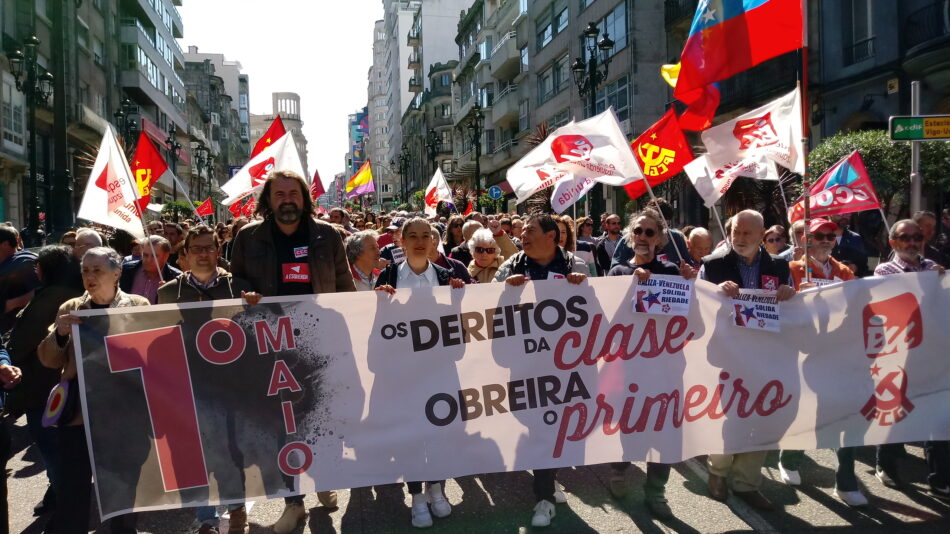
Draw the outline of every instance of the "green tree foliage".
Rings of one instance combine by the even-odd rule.
[[[161,210],[161,215],[164,217],[168,217],[187,218],[194,215],[194,208],[199,204],[195,202],[194,206],[186,201],[171,201],[164,205]]]

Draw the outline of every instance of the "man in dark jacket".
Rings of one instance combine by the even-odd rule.
[[[27,304],[32,296],[32,292],[39,284],[33,269],[37,255],[26,250],[21,250],[18,231],[11,226],[3,224],[0,228],[0,335],[6,332],[13,324],[17,311]]]
[[[160,286],[180,275],[181,271],[169,264],[168,261],[171,251],[170,243],[164,237],[152,235],[143,244],[142,259],[123,263],[119,283],[120,288],[124,293],[140,295],[148,299],[151,304],[156,304],[158,300],[157,293]]]
[[[730,298],[737,297],[740,289],[764,289],[775,290],[777,301],[787,300],[796,294],[791,284],[789,267],[786,261],[768,254],[762,246],[765,230],[764,221],[761,214],[753,210],[744,210],[733,217],[730,234],[731,248],[722,250],[704,258],[699,274],[700,278],[719,285],[723,293]],[[721,454],[710,454],[708,460],[709,474],[708,483],[710,495],[716,500],[725,501],[728,496],[727,479],[731,474],[734,493],[754,508],[768,510],[773,508],[772,503],[759,491],[762,481],[761,469],[768,451],[755,451],[731,455]]]
[[[356,290],[341,236],[330,224],[313,220],[314,208],[306,180],[293,171],[273,171],[262,188],[255,213],[263,217],[263,221],[247,224],[234,238],[231,266],[234,276],[246,280],[255,291],[265,296],[280,296],[328,293]],[[272,529],[277,534],[289,534],[307,517],[303,495],[285,498],[285,510]],[[335,508],[337,504],[336,492],[318,492],[318,498],[325,507]]]

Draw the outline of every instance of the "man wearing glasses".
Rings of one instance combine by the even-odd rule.
[[[897,222],[890,228],[889,243],[894,252],[894,260],[878,265],[874,271],[874,275],[889,275],[936,270],[941,276],[946,272],[944,267],[922,256],[924,241],[924,235],[919,225],[911,219],[905,219]],[[928,481],[931,495],[944,500],[950,500],[950,446],[947,441],[926,441],[924,448],[929,470]],[[875,475],[887,487],[900,487],[903,483],[897,472],[897,458],[901,454],[902,444],[885,444],[877,447]]]
[[[596,243],[595,255],[598,272],[605,273],[609,271],[614,253],[621,238],[621,221],[619,215],[615,214],[609,214],[605,219],[603,225],[606,230],[604,236]]]

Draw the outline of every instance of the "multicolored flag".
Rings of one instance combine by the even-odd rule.
[[[151,190],[154,185],[164,174],[170,170],[165,160],[143,130],[140,134],[131,163],[131,169],[138,191],[139,197],[138,206],[140,212],[144,212],[151,200]]]
[[[285,135],[286,131],[282,122],[280,115],[278,114],[267,130],[257,142],[252,150],[250,158],[252,159]]]
[[[877,195],[860,155],[857,151],[853,151],[827,170],[812,186],[809,192],[810,217],[826,217],[830,215],[850,213],[881,208]],[[789,209],[789,221],[794,222],[804,217],[804,199],[801,199]]]
[[[704,88],[710,84],[725,79],[774,57],[801,48],[804,41],[804,26],[802,0],[700,0],[680,59],[681,67],[673,96],[684,102],[691,102],[690,93]]]
[[[368,158],[356,173],[350,179],[345,186],[346,198],[352,198],[364,194],[375,192],[375,188],[370,161]]]
[[[214,210],[211,197],[209,197],[204,201],[195,209],[195,213],[200,216],[203,217],[212,215]]]
[[[135,237],[144,238],[145,234],[141,219],[141,212],[138,208],[138,191],[128,163],[116,140],[112,127],[107,125],[76,217],[127,231]]]
[[[679,117],[679,127],[684,130],[695,131],[702,131],[710,127],[721,99],[721,95],[718,85],[714,83],[706,86],[701,89],[692,91],[682,96],[681,101],[688,106]],[[671,87],[676,88],[681,67],[680,62],[672,65],[662,65],[661,70],[661,76]]]
[[[685,165],[694,159],[691,149],[680,127],[674,110],[670,109],[652,126],[643,132],[636,140],[631,143],[631,148],[651,188],[671,178],[681,171]],[[647,187],[644,180],[636,180],[623,187],[631,199],[635,199],[647,192]]]
[[[448,203],[452,202],[452,194],[441,168],[437,168],[435,173],[426,188],[424,199],[426,216],[431,217],[437,214],[436,209],[440,201]]]

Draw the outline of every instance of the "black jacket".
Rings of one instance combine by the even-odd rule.
[[[171,281],[163,285],[158,291],[158,304],[193,302],[209,300],[215,300],[241,298],[241,291],[249,292],[253,290],[249,283],[219,268],[219,274],[213,286],[206,289],[197,287],[192,284],[188,273],[183,273]]]
[[[764,247],[760,247],[759,256],[759,271],[760,283],[758,288],[749,288],[744,286],[739,268],[738,261],[743,261],[737,253],[731,248],[710,255],[703,258],[706,280],[717,284],[727,281],[734,281],[740,288],[749,289],[763,289],[761,281],[763,276],[777,277],[779,285],[789,284],[790,274],[788,262],[776,256],[772,256],[765,251]]]
[[[127,262],[122,265],[122,271],[120,277],[119,284],[120,288],[123,292],[131,294],[131,289],[137,274],[142,268],[142,259]],[[181,274],[180,270],[172,266],[169,261],[166,263],[162,270],[162,280],[165,282],[171,281]]]
[[[398,288],[398,269],[400,264],[392,263],[382,270],[377,280],[375,288],[384,285],[389,285],[394,288]],[[449,285],[449,282],[452,277],[452,272],[436,264],[430,262],[436,272],[438,282],[440,286],[444,286]]]

